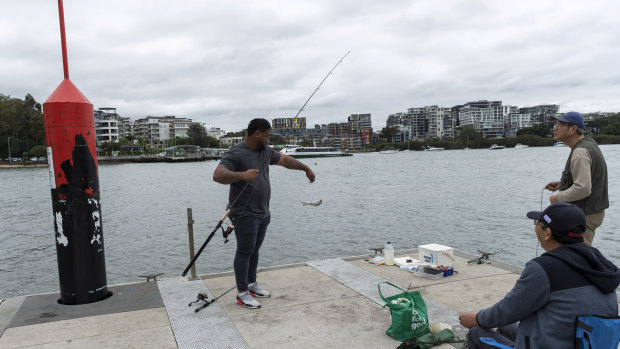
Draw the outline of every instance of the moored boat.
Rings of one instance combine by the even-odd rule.
[[[445,149],[445,148],[429,146],[427,146],[429,145],[425,146],[424,151],[440,151]]]
[[[516,149],[526,148],[530,148],[529,147],[528,145],[524,145],[520,143],[517,143],[515,146]]]
[[[335,157],[352,156],[353,154],[344,152],[337,149],[333,147],[313,147],[293,146],[289,146],[279,151],[280,153],[288,155],[294,158],[302,158],[325,157]]]
[[[378,152],[381,154],[394,154],[399,152],[398,150],[394,149],[386,149]]]

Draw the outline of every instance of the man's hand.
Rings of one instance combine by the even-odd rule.
[[[305,171],[306,173],[306,175],[310,182],[311,183],[313,183],[315,180],[315,175],[313,171],[309,168]]]
[[[460,315],[459,318],[460,324],[468,329],[478,325],[476,318],[477,312],[473,313],[465,313]]]
[[[253,181],[258,177],[259,171],[260,170],[254,169],[249,169],[245,171],[240,173],[240,179],[244,181]]]
[[[557,197],[559,195],[555,194],[553,196],[552,194],[549,198],[550,203],[553,203],[558,202]]]
[[[551,181],[553,182],[549,182],[544,188],[550,191],[556,191],[560,189],[560,181]]]

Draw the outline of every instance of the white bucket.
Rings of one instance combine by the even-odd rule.
[[[454,249],[453,248],[437,244],[428,244],[426,245],[419,245],[418,248],[419,260],[421,264],[424,264],[440,266],[440,265],[447,266],[453,266],[454,257],[453,256]]]

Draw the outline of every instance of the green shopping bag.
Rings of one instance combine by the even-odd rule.
[[[396,339],[402,342],[410,338],[416,338],[430,332],[428,323],[427,308],[425,303],[421,295],[418,291],[406,291],[392,283],[388,282],[382,282],[378,284],[379,294],[382,300],[387,303],[383,306],[390,309],[392,322],[386,333]],[[385,298],[381,292],[381,284],[387,284],[396,288],[403,292],[396,295]]]

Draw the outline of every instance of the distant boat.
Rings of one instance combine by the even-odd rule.
[[[444,148],[430,146],[426,145],[428,146],[425,146],[424,151],[440,151],[446,149]]]
[[[505,147],[506,146],[501,146],[496,144],[492,144],[490,148],[488,149],[491,150],[495,150],[504,149]]]
[[[394,149],[386,149],[379,152],[381,154],[394,154],[399,152],[398,150]]]
[[[352,156],[352,154],[343,152],[333,147],[314,147],[292,146],[288,146],[281,150],[280,149],[280,153],[288,155],[294,158],[303,158],[326,157],[335,157]]]
[[[516,149],[526,148],[530,148],[529,147],[528,145],[524,145],[520,143],[517,143],[515,146]]]
[[[566,146],[563,142],[559,141],[557,141],[552,145],[555,146]]]

